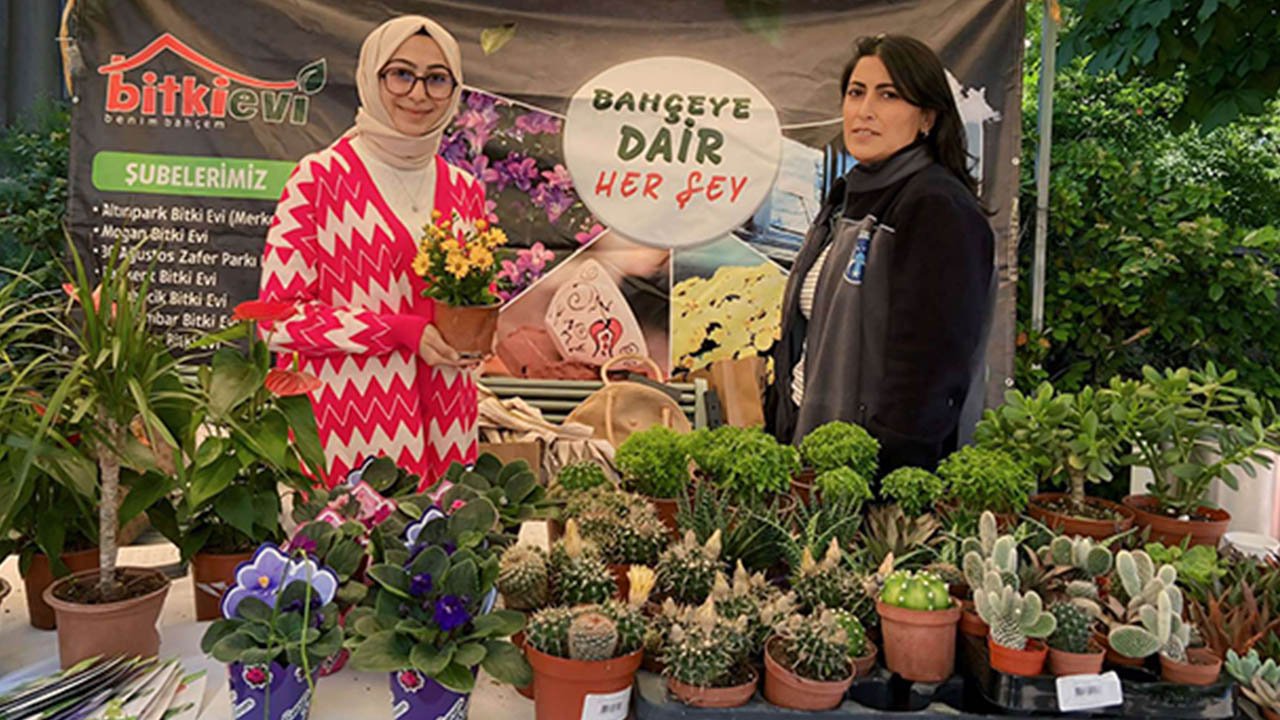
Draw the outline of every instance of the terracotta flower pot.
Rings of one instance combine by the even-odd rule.
[[[677,518],[679,507],[678,500],[674,498],[658,498],[645,495],[644,498],[655,507],[658,516],[660,520],[668,529],[673,536],[678,536],[678,529]]]
[[[1219,678],[1223,662],[1210,648],[1192,648],[1187,651],[1188,662],[1180,662],[1172,660],[1162,654],[1160,656],[1161,674],[1164,681],[1185,685],[1206,686],[1214,684]]]
[[[1227,530],[1232,516],[1226,511],[1216,508],[1202,507],[1197,510],[1199,514],[1210,517],[1210,520],[1180,520],[1161,513],[1157,499],[1149,495],[1131,495],[1124,498],[1123,504],[1135,511],[1137,525],[1141,528],[1150,528],[1150,540],[1172,546],[1180,544],[1185,537],[1190,537],[1190,546],[1205,545],[1216,547]]]
[[[860,678],[869,676],[874,670],[878,654],[878,647],[868,639],[866,642],[866,648],[863,655],[854,659],[855,673],[855,678]]]
[[[33,627],[43,630],[52,630],[56,628],[56,620],[54,611],[44,600],[44,592],[54,581],[49,560],[45,555],[37,553],[33,557],[27,572],[23,578],[26,591],[26,599],[30,622]],[[72,573],[88,570],[96,570],[99,566],[99,551],[96,547],[87,550],[65,553],[60,557]]]
[[[1071,536],[1083,536],[1098,539],[1103,539],[1127,530],[1134,525],[1136,515],[1132,509],[1102,498],[1086,497],[1085,504],[1104,509],[1122,516],[1112,521],[1089,519],[1065,514],[1048,509],[1047,504],[1063,501],[1071,497],[1066,493],[1041,493],[1031,497],[1028,502],[1028,514],[1033,518],[1059,534]]]
[[[813,492],[813,488],[816,478],[816,471],[811,468],[806,468],[801,470],[793,477],[791,485],[791,495],[798,501],[803,504],[808,504]]]
[[[681,702],[692,707],[711,708],[730,708],[744,706],[754,695],[760,678],[752,669],[749,681],[739,685],[728,687],[700,687],[686,684],[667,677],[667,689]]]
[[[1031,677],[1039,675],[1043,671],[1048,651],[1046,644],[1040,640],[1028,639],[1026,648],[1021,650],[1005,647],[995,642],[992,636],[988,635],[987,641],[991,668],[1006,674]]]
[[[500,304],[477,306],[454,307],[437,301],[434,305],[434,323],[444,340],[460,353],[478,356],[486,355],[492,352],[499,314]]]
[[[909,681],[932,683],[941,682],[953,673],[955,661],[956,627],[962,614],[959,605],[953,603],[949,609],[932,611],[911,610],[889,605],[877,599],[876,606],[881,622],[886,667]]]
[[[548,655],[527,644],[526,655],[533,669],[536,720],[559,720],[582,717],[584,701],[587,695],[617,695],[617,701],[628,705],[635,673],[640,666],[643,650],[638,650],[622,657],[599,661],[577,661]]]
[[[1131,658],[1118,652],[1111,647],[1105,634],[1101,634],[1099,642],[1104,651],[1104,658],[1106,663],[1117,666],[1126,667],[1141,667],[1146,664],[1146,658]]]
[[[990,627],[976,612],[975,605],[972,600],[961,600],[956,597],[955,601],[959,603],[961,607],[960,629],[963,634],[975,637],[986,637],[989,633]]]
[[[628,576],[631,564],[609,564],[608,567],[614,578],[616,587],[615,598],[619,600],[626,601],[629,595],[630,584]]]
[[[191,565],[193,578],[196,615],[196,621],[209,621],[221,618],[220,604],[222,596],[228,587],[235,582],[235,574],[239,564],[251,561],[253,556],[252,552],[224,554],[200,552],[193,557]]]
[[[764,654],[765,670],[764,696],[770,703],[783,708],[812,711],[833,709],[840,705],[856,674],[856,670],[851,661],[847,678],[835,681],[815,681],[800,676],[781,664],[774,656],[778,641],[776,637],[767,642]]]
[[[1280,720],[1280,713],[1277,712],[1265,707],[1260,708],[1265,719],[1268,720]]]
[[[1049,647],[1047,665],[1050,672],[1056,676],[1063,676],[1081,674],[1097,674],[1101,672],[1106,652],[1100,647],[1090,645],[1094,652],[1084,653],[1072,653]]]
[[[164,583],[159,588],[143,595],[115,602],[89,605],[68,601],[60,597],[72,583],[96,578],[98,570],[81,571],[59,580],[44,590],[44,599],[55,611],[58,628],[58,641],[61,666],[65,669],[85,659],[100,655],[109,657],[118,655],[149,657],[157,654],[160,642],[157,622],[170,586],[169,580],[161,571],[151,568],[120,568],[119,572],[127,578],[140,580],[150,576]]]
[[[526,648],[526,635],[523,629],[511,637],[512,644],[527,655]],[[534,699],[534,686],[531,682],[529,685],[516,688],[517,692],[524,697],[531,700]]]

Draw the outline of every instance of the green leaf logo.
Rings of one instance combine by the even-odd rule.
[[[299,71],[296,79],[298,88],[306,95],[314,95],[318,93],[325,87],[327,80],[327,62],[324,57],[305,66]]]

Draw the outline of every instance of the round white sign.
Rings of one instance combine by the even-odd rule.
[[[638,242],[666,248],[689,248],[721,237],[747,220],[767,197],[778,173],[781,149],[781,132],[775,109],[757,88],[736,73],[705,61],[680,57],[656,57],[627,62],[610,68],[585,83],[571,99],[564,128],[564,154],[568,170],[580,197],[591,211],[612,229]]]

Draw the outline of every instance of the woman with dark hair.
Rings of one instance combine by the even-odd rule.
[[[774,351],[775,378],[766,395],[766,420],[780,441],[796,443],[813,428],[835,420],[859,423],[881,442],[881,473],[906,465],[931,469],[958,444],[962,408],[969,401],[980,403],[985,336],[994,297],[993,234],[976,197],[977,182],[969,175],[964,130],[942,63],[928,46],[911,37],[885,35],[860,39],[840,78],[843,97],[843,142],[858,164],[833,186],[794,263],[784,297],[782,336]]]

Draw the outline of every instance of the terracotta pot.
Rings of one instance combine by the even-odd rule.
[[[544,653],[527,644],[525,651],[534,673],[535,712],[537,720],[559,720],[582,717],[584,700],[587,695],[608,695],[626,692],[627,698],[618,698],[629,704],[629,697],[635,674],[641,663],[643,651],[639,650],[622,657],[601,661],[578,661],[556,657]]]
[[[1005,647],[995,642],[992,636],[988,635],[987,642],[991,668],[1006,674],[1030,677],[1040,675],[1044,668],[1048,650],[1046,644],[1040,640],[1028,639],[1026,649],[1020,650]]]
[[[743,706],[754,696],[759,679],[754,670],[750,670],[751,676],[748,682],[736,686],[717,688],[688,685],[671,678],[667,678],[667,688],[679,701],[692,707],[711,708],[730,708]]]
[[[1049,647],[1047,665],[1050,672],[1056,676],[1063,676],[1081,674],[1097,674],[1101,672],[1106,652],[1100,647],[1092,646],[1095,652],[1085,653],[1072,653]]]
[[[45,555],[37,553],[33,557],[27,572],[23,578],[26,591],[26,599],[30,622],[33,627],[43,630],[52,630],[56,628],[56,620],[54,611],[44,600],[44,592],[53,582],[52,570],[48,559]],[[88,570],[96,570],[99,566],[99,549],[94,548],[65,554],[60,557],[72,573]]]
[[[1266,720],[1280,720],[1280,714],[1270,709],[1265,707],[1261,707],[1262,714]]]
[[[1220,675],[1223,662],[1210,648],[1193,648],[1187,650],[1188,662],[1180,662],[1172,660],[1160,654],[1161,675],[1164,681],[1183,685],[1206,686],[1216,683]]]
[[[801,677],[777,661],[774,656],[778,639],[774,637],[767,642],[764,654],[765,670],[764,696],[772,704],[783,708],[812,711],[833,709],[841,704],[856,674],[856,670],[851,661],[848,678],[836,681],[816,681]]]
[[[656,675],[662,675],[665,671],[665,664],[657,657],[646,651],[642,661],[642,668],[647,671]]]
[[[941,682],[953,673],[955,661],[956,627],[962,614],[960,607],[954,603],[946,610],[929,611],[911,610],[888,605],[877,598],[876,606],[881,622],[886,667],[909,681],[933,683]]]
[[[564,534],[565,527],[562,521],[553,519],[546,521],[548,540],[548,547],[553,546]]]
[[[1123,667],[1141,667],[1146,664],[1146,658],[1131,658],[1121,654],[1113,649],[1109,644],[1105,635],[1101,635],[1101,644],[1103,648],[1105,661],[1110,664]]]
[[[1181,520],[1167,516],[1160,512],[1158,499],[1148,495],[1131,495],[1124,498],[1123,504],[1135,511],[1137,525],[1141,528],[1150,528],[1150,540],[1168,545],[1179,545],[1185,537],[1190,537],[1189,546],[1204,545],[1216,547],[1227,530],[1232,516],[1227,512],[1218,508],[1200,507],[1198,513],[1212,518],[1212,520]]]
[[[866,650],[862,656],[854,658],[855,674],[855,678],[860,678],[869,676],[874,670],[878,654],[878,647],[868,639],[866,642]]]
[[[478,356],[487,355],[493,351],[493,342],[496,333],[500,304],[477,306],[454,307],[437,301],[434,305],[434,324],[445,341],[460,353]]]
[[[661,521],[668,529],[673,536],[678,536],[678,531],[677,516],[679,508],[678,500],[673,498],[657,498],[649,496],[642,496],[654,506]]]
[[[609,564],[608,567],[614,578],[616,587],[616,591],[614,597],[619,600],[626,601],[629,595],[630,584],[628,576],[631,564]]]
[[[200,622],[221,619],[220,603],[223,594],[230,585],[234,584],[236,570],[240,564],[252,561],[253,552],[225,554],[209,553],[200,552],[193,556],[191,564],[193,579],[196,614],[196,620]]]
[[[791,485],[791,495],[799,502],[807,505],[811,498],[816,477],[816,471],[811,468],[806,468],[801,470],[793,477]]]
[[[1123,516],[1115,521],[1096,520],[1072,516],[1047,509],[1044,504],[1058,502],[1070,497],[1068,493],[1041,493],[1031,497],[1028,502],[1028,515],[1061,535],[1090,537],[1096,539],[1103,539],[1127,530],[1133,526],[1136,515],[1132,509],[1102,498],[1086,497],[1084,504],[1105,509]]]
[[[120,568],[120,572],[130,577],[153,576],[163,581],[163,586],[147,594],[115,602],[92,605],[71,602],[57,597],[68,585],[79,580],[96,578],[98,570],[80,571],[55,582],[44,591],[44,601],[55,610],[58,629],[59,656],[62,668],[67,668],[85,659],[100,655],[109,657],[118,655],[149,657],[157,654],[160,642],[157,622],[171,583],[162,571],[151,568]]]
[[[955,600],[960,604],[962,612],[959,625],[962,633],[974,637],[986,637],[990,630],[989,625],[977,614],[973,600]]]
[[[526,643],[526,636],[524,630],[521,630],[511,637],[512,644],[525,653]],[[529,685],[516,688],[517,692],[524,697],[528,699],[534,699],[534,686],[531,682]]]

